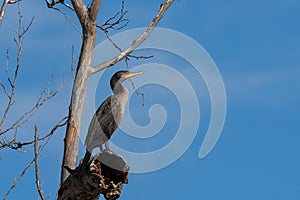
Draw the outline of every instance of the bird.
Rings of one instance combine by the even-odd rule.
[[[94,148],[100,147],[100,151],[104,151],[102,145],[105,144],[105,149],[109,151],[108,141],[117,128],[122,119],[127,101],[128,101],[128,97],[129,93],[127,88],[122,85],[124,81],[132,77],[143,73],[141,72],[131,72],[126,70],[122,70],[115,73],[110,80],[110,86],[113,94],[106,99],[99,107],[93,116],[89,126],[88,133],[85,140],[86,152],[82,163],[87,164],[90,158],[92,152]]]

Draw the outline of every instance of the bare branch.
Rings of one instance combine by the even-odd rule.
[[[126,57],[133,58],[134,58],[138,60],[141,59],[149,59],[155,57],[153,55],[149,56],[138,56],[130,54],[131,55],[129,55]]]
[[[2,130],[1,128],[5,120],[8,113],[9,109],[12,105],[14,102],[9,103],[8,109],[5,110],[4,115],[0,124],[0,134],[1,136],[8,132],[12,130],[16,130],[15,131],[31,119],[31,118],[40,108],[47,101],[55,97],[64,87],[68,80],[72,77],[73,73],[73,63],[72,64],[71,71],[67,79],[63,79],[62,83],[58,89],[54,91],[50,91],[49,88],[51,81],[53,77],[50,78],[46,86],[45,86],[41,92],[39,97],[36,102],[31,108],[21,115],[9,126],[6,129]],[[0,146],[0,149],[7,147],[9,147],[13,149],[18,149],[25,145],[33,144],[32,140],[31,142],[23,143],[19,142],[14,139],[13,140],[4,142],[2,142],[2,146]],[[60,128],[60,123],[57,127],[51,132],[54,132],[59,126]],[[72,63],[73,61],[73,52],[74,50],[72,48]],[[5,86],[0,84],[1,86],[2,87],[6,87]],[[9,95],[10,98],[14,95]],[[59,122],[64,121],[65,118]],[[15,84],[12,85],[15,87]]]
[[[9,75],[8,64],[9,58],[8,51],[7,49],[6,58],[6,73],[10,88],[10,92],[8,92],[8,91],[3,83],[1,81],[1,87],[3,88],[4,92],[6,95],[8,99],[8,103],[7,104],[0,122],[0,132],[2,129],[2,125],[3,127],[4,122],[6,119],[10,109],[14,102],[15,86],[12,82]],[[17,68],[16,70],[15,68],[15,77],[17,76],[18,72]],[[18,48],[18,51],[20,51],[20,48]]]
[[[19,176],[14,182],[6,193],[3,200],[6,200],[9,195],[14,188],[15,190],[15,188],[17,185],[21,180],[26,173],[27,171],[32,165],[35,161],[35,156],[27,165],[23,170]],[[48,137],[44,144],[39,148],[38,149],[40,154],[44,149],[45,147],[49,142],[51,138],[52,137]]]
[[[45,102],[51,99],[57,95],[63,88],[65,83],[65,80],[62,85],[55,91],[49,91],[49,82],[40,94],[40,95],[34,106],[27,111],[22,115],[10,126],[4,130],[0,132],[0,135],[2,135],[6,133],[11,130],[20,128],[20,127],[28,121],[40,108]]]
[[[74,10],[78,18],[82,25],[83,24],[84,24],[85,19],[88,14],[88,10],[83,0],[71,0],[72,4],[73,4]]]
[[[40,175],[38,161],[39,156],[38,149],[38,127],[39,126],[35,125],[34,142],[34,156],[35,168],[35,172],[36,184],[39,195],[40,196],[42,200],[46,200],[46,198],[43,192],[40,182]]]
[[[15,139],[11,141],[6,143],[2,144],[2,146],[0,146],[0,150],[1,149],[8,147],[12,149],[17,150],[25,146],[29,145],[34,144],[35,140],[27,142],[22,142],[16,141]],[[68,117],[64,117],[55,125],[54,126],[48,134],[44,136],[37,139],[38,141],[42,141],[52,136],[58,128],[65,126],[67,122]]]
[[[28,163],[28,164],[23,170],[19,176],[14,182],[6,193],[3,199],[4,200],[6,200],[10,193],[17,185],[21,180],[26,173],[29,168],[31,167],[34,162],[34,158],[32,161]]]
[[[91,73],[95,73],[104,69],[108,67],[112,66],[118,62],[123,59],[135,50],[142,42],[146,40],[146,39],[163,16],[166,11],[173,2],[175,0],[168,0],[161,4],[159,12],[149,25],[146,30],[138,39],[134,40],[130,46],[125,50],[117,56],[105,62],[100,64],[93,68],[93,72]]]
[[[127,13],[127,9],[126,11],[124,11],[125,5],[124,0],[122,0],[122,6],[120,10],[112,17],[111,17],[107,20],[101,25],[96,25],[96,27],[103,31],[105,33],[106,37],[115,48],[121,52],[122,52],[122,50],[111,38],[109,34],[109,30],[111,29],[113,30],[117,30],[121,29],[126,26],[129,22],[129,20],[124,18],[126,13]],[[124,24],[119,27],[116,26],[119,25],[124,22],[125,22]]]
[[[115,48],[121,52],[122,52],[122,49],[113,41],[109,35],[108,31],[106,29],[102,29],[102,28],[100,29],[104,30],[104,32],[106,36],[106,37]],[[100,26],[96,26],[99,27],[100,28]]]

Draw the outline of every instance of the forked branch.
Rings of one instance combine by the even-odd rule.
[[[125,4],[124,0],[122,2],[122,4],[121,9],[113,16],[108,19],[101,25],[97,25],[97,28],[100,28],[107,36],[110,29],[115,30],[119,30],[125,27],[129,23],[129,19],[125,18],[126,13],[127,15],[128,10],[125,10]]]
[[[15,180],[6,193],[3,199],[4,200],[6,200],[10,194],[16,187],[17,185],[22,179],[28,170],[34,163],[37,164],[36,160],[37,156],[41,154],[45,147],[49,142],[54,133],[57,129],[58,128],[63,126],[67,123],[62,121],[67,119],[65,119],[65,118],[61,120],[51,129],[50,133],[43,137],[38,138],[37,132],[38,130],[36,125],[35,128],[35,136],[33,141],[34,145],[36,145],[34,152],[35,156],[34,157],[26,166],[20,174]],[[43,141],[43,144],[39,147],[37,149],[37,145],[38,141]],[[36,157],[36,153],[38,154]],[[37,173],[39,173],[38,171]]]

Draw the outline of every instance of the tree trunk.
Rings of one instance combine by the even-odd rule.
[[[80,129],[81,123],[81,119],[88,81],[91,74],[91,65],[94,49],[96,38],[96,27],[95,23],[89,17],[82,23],[83,33],[83,41],[75,78],[74,83],[72,90],[72,95],[69,110],[69,117],[65,140],[63,162],[61,178],[61,184],[65,181],[69,174],[69,173],[64,167],[66,166],[74,170],[77,165],[78,155],[78,146]]]

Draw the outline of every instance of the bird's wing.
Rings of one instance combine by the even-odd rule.
[[[104,133],[108,138],[109,139],[118,126],[114,118],[114,116],[112,112],[112,96],[110,96],[103,102],[99,108],[96,113],[97,118],[101,128]]]
[[[88,133],[85,142],[86,148],[91,152],[94,148],[99,147],[107,141],[111,136],[117,127],[111,108],[111,97],[108,97],[100,106],[97,110],[92,119],[90,123]]]

